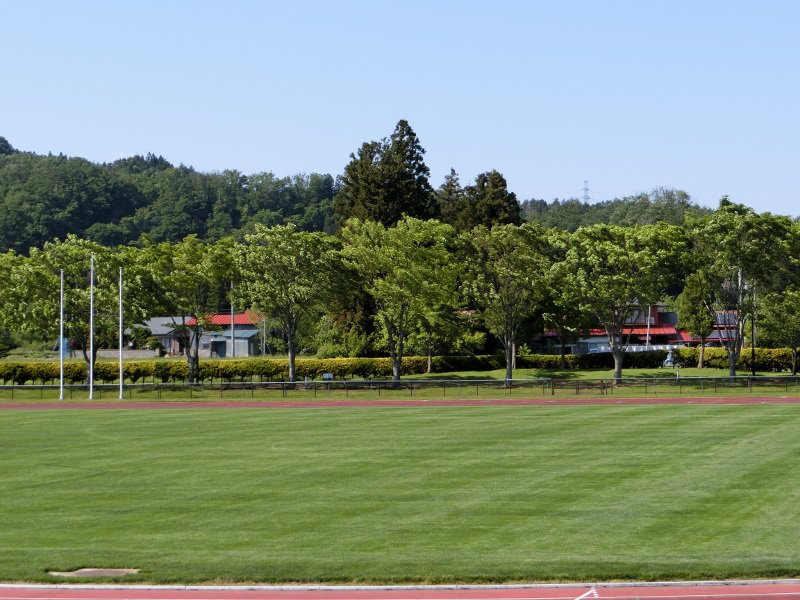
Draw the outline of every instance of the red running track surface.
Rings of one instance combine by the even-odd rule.
[[[578,599],[623,600],[800,600],[800,580],[774,583],[744,582],[688,584],[598,584],[593,587],[585,584],[533,586],[478,586],[322,587],[294,587],[290,586],[242,587],[120,586],[82,586],[10,585],[0,586],[0,600],[574,600]]]

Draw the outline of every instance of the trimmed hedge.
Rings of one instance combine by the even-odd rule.
[[[199,380],[205,382],[280,381],[288,380],[288,363],[287,359],[249,358],[230,360],[205,359],[200,361]],[[392,373],[390,358],[336,358],[328,359],[298,358],[296,362],[296,378],[301,381],[305,379],[320,380],[325,373],[331,373],[335,379],[354,378],[359,379],[390,378]],[[187,362],[178,360],[147,360],[143,361],[126,361],[123,366],[126,379],[134,383],[152,382],[185,382],[188,376]],[[46,362],[21,363],[0,362],[0,380],[4,384],[53,384],[59,380],[59,364]],[[432,359],[433,371],[439,373],[458,371],[486,371],[504,369],[505,362],[504,356],[439,356]],[[756,353],[756,369],[760,371],[791,371],[791,353],[789,349],[771,349],[757,348]],[[608,352],[582,355],[565,355],[566,369],[613,369],[613,358]],[[625,353],[624,368],[656,368],[662,365],[668,353],[663,350]],[[517,357],[517,368],[560,369],[559,355],[522,355]],[[118,363],[110,360],[95,363],[95,381],[109,383],[116,381],[118,376]],[[81,384],[87,380],[87,370],[84,363],[68,362],[64,365],[66,383]],[[724,350],[719,348],[705,348],[705,364],[710,369],[727,369],[727,360]],[[695,348],[681,348],[673,352],[676,366],[691,367],[696,366],[699,349]],[[407,375],[427,373],[427,357],[416,357],[403,358],[403,373]],[[738,359],[737,368],[749,372],[751,355],[747,348]]]
[[[199,380],[204,382],[281,381],[288,379],[288,363],[287,359],[249,358],[228,360],[205,359],[200,361]],[[325,373],[331,373],[335,379],[354,378],[361,379],[390,378],[392,374],[390,358],[336,358],[328,359],[298,358],[296,362],[296,378],[300,381],[305,379],[320,380]],[[187,362],[178,360],[124,361],[123,368],[126,379],[133,383],[154,382],[185,382],[189,376]],[[0,362],[0,379],[3,384],[53,384],[59,380],[59,364],[55,362],[16,363]],[[433,371],[438,373],[458,371],[486,371],[505,368],[504,356],[439,356],[432,359]],[[613,367],[613,359],[610,354],[589,354],[585,355],[566,355],[567,369],[605,369]],[[629,368],[644,368],[661,366],[666,356],[665,350],[625,354],[625,366]],[[517,368],[559,369],[560,357],[556,355],[523,355],[517,357]],[[119,371],[118,362],[104,361],[95,363],[95,381],[111,383],[117,380]],[[65,367],[65,381],[71,384],[79,384],[87,381],[87,370],[84,363],[66,362]],[[403,373],[407,375],[427,373],[427,358],[414,356],[403,358]]]
[[[777,372],[792,371],[792,359],[791,350],[787,348],[772,349],[768,348],[756,348],[756,371],[772,371]],[[724,348],[706,348],[704,355],[704,365],[709,368],[727,369],[729,364]],[[674,353],[674,358],[677,366],[686,367],[695,367],[698,361],[700,348],[679,348]],[[752,357],[750,348],[744,348],[737,361],[737,369],[745,371],[751,371]]]

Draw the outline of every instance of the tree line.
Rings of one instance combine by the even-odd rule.
[[[337,232],[351,216],[392,225],[405,215],[423,219],[435,218],[463,232],[478,225],[515,224],[534,220],[547,227],[574,231],[580,226],[602,223],[628,226],[661,222],[682,225],[686,214],[709,212],[692,203],[685,192],[663,189],[631,197],[592,204],[573,199],[564,201],[518,200],[501,172],[490,169],[464,185],[454,169],[435,190],[424,160],[425,151],[408,122],[401,120],[388,138],[364,143],[352,156],[340,175],[317,173],[280,176],[267,171],[247,175],[234,169],[204,174],[182,164],[176,166],[157,154],[138,155],[101,164],[62,155],[41,155],[17,150],[4,138],[0,137],[0,252],[12,250],[22,254],[70,234],[110,247],[155,242],[178,242],[191,233],[210,243],[228,236],[240,241],[259,224],[268,226],[293,224],[303,231]]]
[[[124,269],[125,320],[129,325],[155,315],[173,315],[187,351],[189,380],[195,380],[199,363],[199,343],[208,315],[230,305],[255,311],[281,332],[289,358],[289,378],[295,380],[295,355],[314,352],[323,357],[389,355],[394,379],[400,378],[403,356],[481,352],[494,340],[505,359],[507,380],[512,378],[516,354],[537,330],[553,329],[565,343],[590,327],[603,327],[615,361],[615,377],[621,377],[626,344],[625,325],[648,305],[674,296],[681,324],[703,339],[724,314],[732,334],[723,340],[732,375],[753,322],[758,326],[759,340],[797,349],[800,344],[800,324],[796,318],[800,296],[800,225],[785,217],[762,213],[724,199],[711,215],[690,219],[683,227],[664,223],[626,227],[598,224],[568,232],[531,222],[481,225],[463,231],[439,220],[403,216],[390,226],[370,218],[350,217],[336,234],[304,231],[295,225],[256,226],[239,241],[226,237],[211,243],[192,234],[177,242],[154,242],[114,248],[72,235],[32,249],[27,256],[13,251],[0,254],[0,327],[50,341],[57,336],[59,273],[65,271],[67,336],[80,346],[89,362],[89,265],[92,254],[96,264],[95,325],[99,345],[115,346],[117,327],[118,270]]]
[[[0,138],[0,235],[9,236],[1,246],[0,276],[7,284],[0,292],[0,328],[46,338],[53,335],[55,278],[63,268],[67,280],[69,337],[87,353],[88,256],[96,255],[98,266],[98,335],[116,331],[116,272],[125,268],[127,322],[135,323],[150,315],[175,315],[187,354],[190,380],[198,369],[200,336],[206,316],[231,303],[254,309],[282,331],[293,379],[295,354],[312,350],[323,356],[390,355],[395,379],[409,350],[427,356],[498,348],[505,356],[507,378],[511,378],[519,345],[538,329],[555,330],[563,345],[591,326],[605,328],[619,378],[625,350],[625,325],[643,307],[673,295],[683,324],[703,340],[722,316],[733,335],[723,338],[732,374],[744,342],[747,324],[771,322],[766,308],[790,300],[797,284],[798,224],[785,217],[761,214],[723,198],[717,211],[695,210],[685,193],[661,189],[626,202],[609,201],[589,211],[572,202],[543,206],[537,202],[519,203],[502,174],[494,170],[478,175],[473,184],[462,186],[454,170],[436,191],[431,186],[424,150],[410,125],[401,119],[390,136],[362,144],[338,178],[318,174],[279,178],[268,172],[247,177],[236,171],[202,174],[151,155],[98,166],[83,160],[20,153]],[[604,212],[623,224],[583,222],[544,224],[563,207],[589,221]]]

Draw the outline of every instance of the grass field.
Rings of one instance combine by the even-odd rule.
[[[49,580],[47,571],[89,567],[137,567],[143,572],[124,581],[181,582],[448,582],[708,578],[800,575],[800,405],[685,406],[459,407],[256,410],[133,410],[9,411],[0,413],[0,580]]]

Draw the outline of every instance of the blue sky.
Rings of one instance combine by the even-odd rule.
[[[498,168],[520,199],[581,197],[586,179],[594,202],[631,195],[661,186],[686,190],[698,204],[715,207],[722,194],[762,211],[798,216],[800,137],[800,1],[620,1],[318,0],[277,1],[77,0],[0,0],[0,82],[0,133],[17,148],[42,153],[50,151],[102,162],[149,151],[206,172],[234,168],[248,174],[265,170],[284,176],[306,171],[339,174],[362,142],[388,137],[399,119],[408,119],[425,149],[433,186],[438,187],[452,166],[468,184],[478,173]]]

